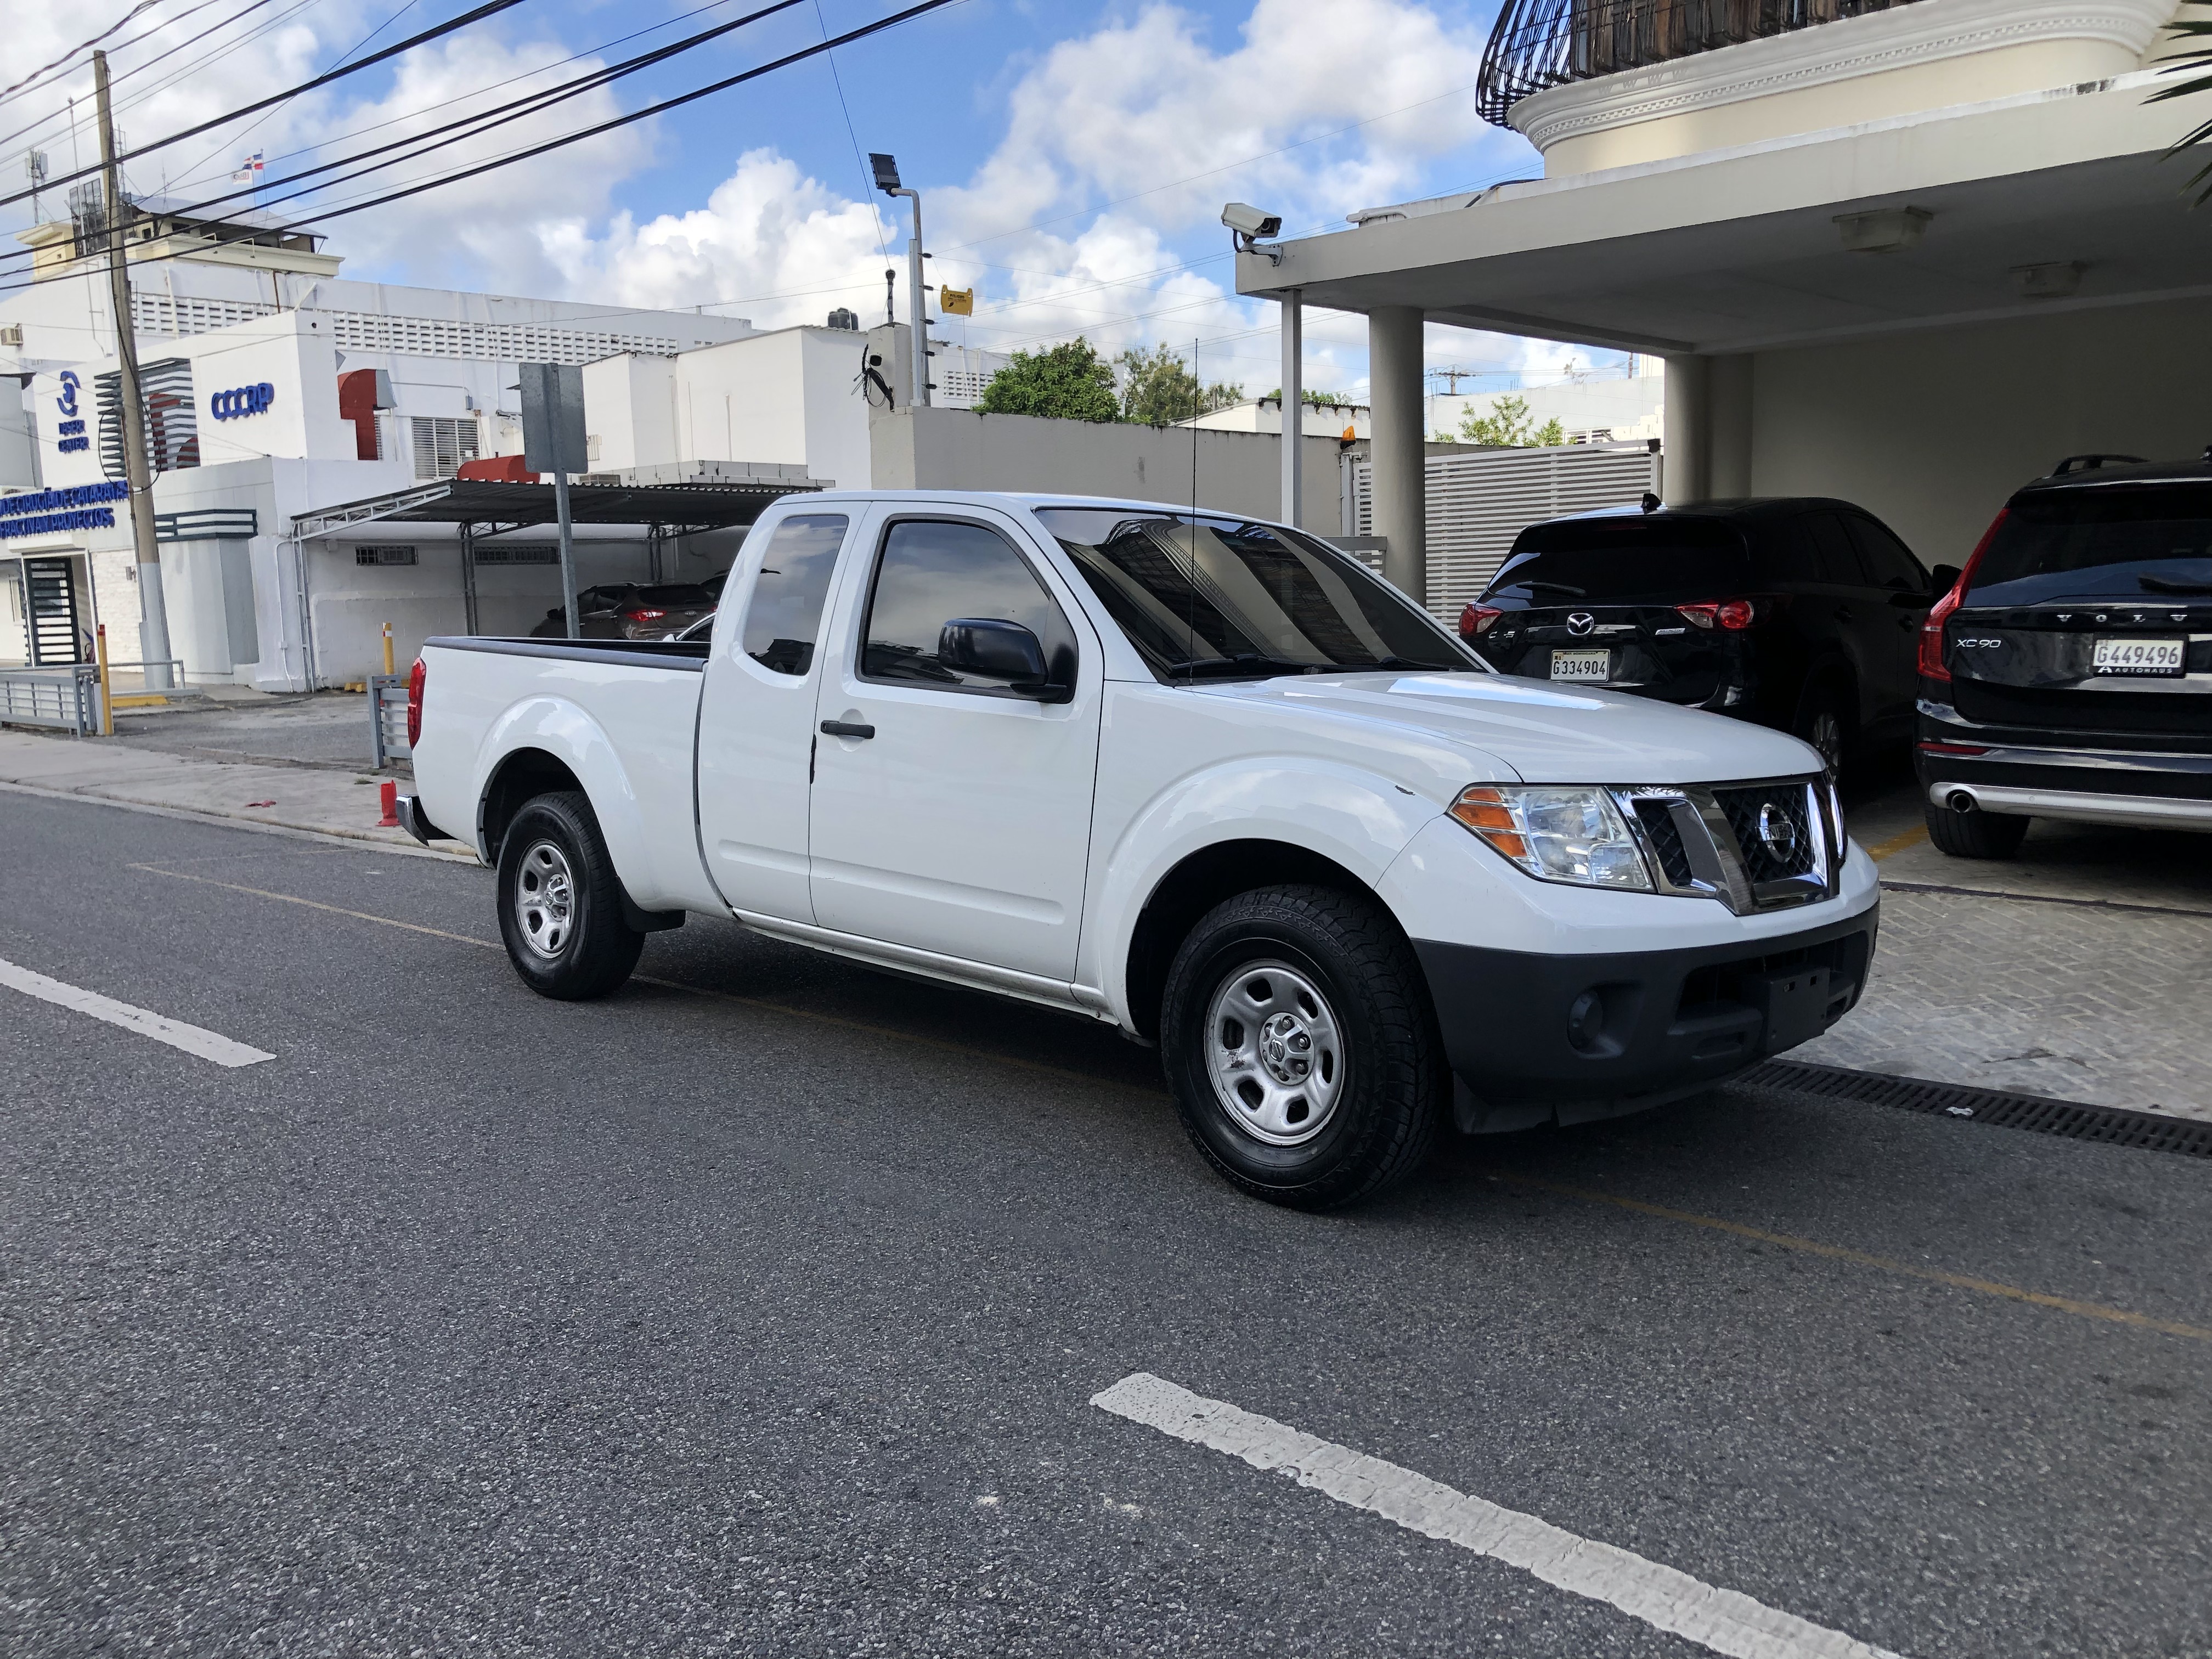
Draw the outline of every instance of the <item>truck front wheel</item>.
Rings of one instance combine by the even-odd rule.
[[[1390,917],[1371,901],[1327,887],[1285,884],[1234,896],[1202,917],[1178,951],[1164,988],[1161,1048],[1183,1124],[1200,1152],[1228,1181],[1251,1195],[1293,1207],[1320,1210],[1361,1200],[1414,1171],[1431,1149],[1449,1081],[1423,975],[1408,944]]]
[[[500,924],[510,961],[523,981],[540,994],[558,1000],[581,1000],[604,996],[625,982],[639,959],[645,935],[629,926],[623,906],[623,890],[586,795],[564,791],[533,798],[515,815],[502,841],[498,874]]]

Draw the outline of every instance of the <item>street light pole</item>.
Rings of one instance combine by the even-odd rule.
[[[919,192],[902,185],[894,158],[885,154],[871,155],[876,184],[887,196],[908,198],[912,203],[913,232],[908,249],[912,342],[912,388],[909,400],[911,406],[926,407],[931,405],[928,346],[924,277],[921,204]]]
[[[108,70],[104,51],[93,53],[111,291],[116,331],[125,472],[129,489],[141,609],[140,653],[148,690],[169,690],[170,647],[151,489],[144,413],[130,299],[123,205],[110,101]]]

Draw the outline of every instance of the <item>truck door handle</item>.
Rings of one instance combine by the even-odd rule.
[[[834,720],[824,720],[820,723],[819,730],[823,734],[836,737],[864,739],[872,739],[877,733],[874,725]]]

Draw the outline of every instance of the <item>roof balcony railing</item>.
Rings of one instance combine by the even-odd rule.
[[[1660,64],[1729,46],[1911,3],[1916,0],[1507,0],[1492,30],[1479,77],[1478,107],[1486,120],[1507,126],[1511,108],[1524,98],[1551,87]]]

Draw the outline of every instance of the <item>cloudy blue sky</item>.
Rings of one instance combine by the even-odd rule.
[[[949,326],[978,347],[1036,347],[1082,332],[1108,348],[1164,342],[1199,358],[1201,373],[1265,391],[1277,383],[1274,307],[1236,299],[1219,208],[1231,197],[1262,203],[1295,232],[1340,227],[1352,210],[1537,173],[1528,146],[1474,115],[1472,89],[1496,0],[964,0],[859,44],[659,117],[444,189],[331,222],[325,230],[351,276],[633,305],[708,307],[769,325],[819,319],[838,304],[880,315],[884,258],[906,234],[866,187],[857,151],[889,150],[923,191],[936,279],[978,289],[976,317]],[[401,59],[133,165],[131,188],[195,200],[223,189],[244,154],[264,151],[270,178],[428,127],[743,15],[764,0],[525,0],[523,4]],[[77,9],[3,0],[12,82],[109,27],[125,143],[142,145],[457,14],[446,0],[106,0]],[[598,122],[799,49],[896,10],[878,0],[804,0],[712,44],[454,149],[280,205],[286,213],[325,210]],[[0,176],[20,179],[24,149],[44,148],[55,173],[96,154],[88,123],[89,69],[75,67],[0,98]],[[1432,328],[1431,361],[1504,374],[1557,369],[1561,348]],[[1363,322],[1312,316],[1308,383],[1358,393],[1365,384]]]

